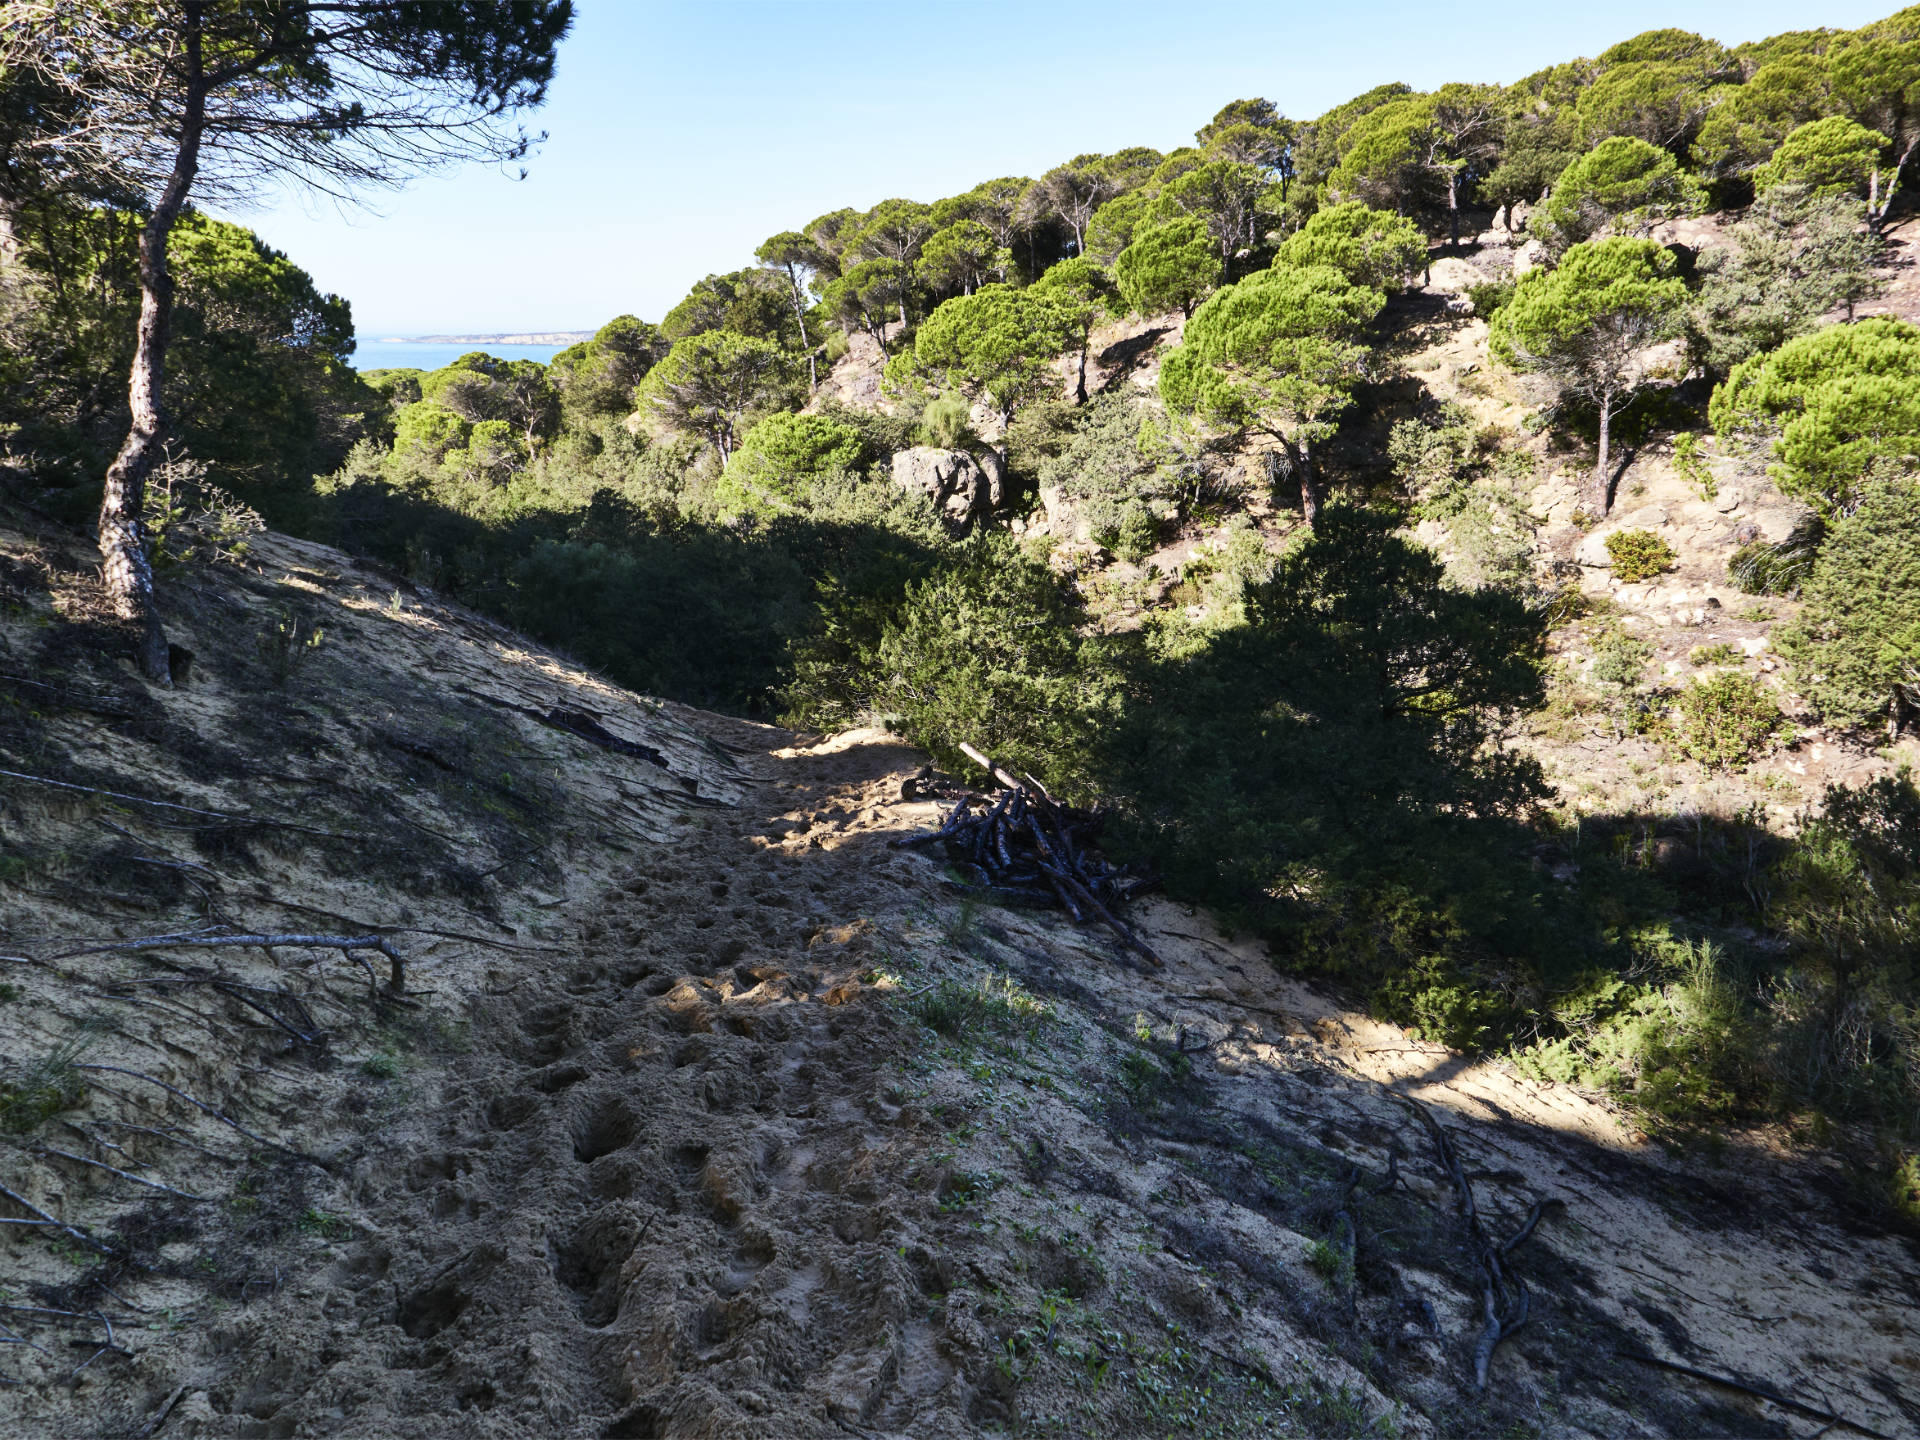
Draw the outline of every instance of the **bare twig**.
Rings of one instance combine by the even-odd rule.
[[[29,1211],[47,1225],[57,1228],[104,1254],[114,1254],[113,1250],[103,1242],[85,1232],[57,1219],[5,1186],[0,1184],[0,1196],[17,1204]],[[0,1306],[0,1309],[14,1309],[18,1307]]]
[[[286,1146],[250,1131],[221,1112],[172,1085],[144,1073],[120,1067],[89,1063],[77,1064],[75,1068],[84,1071],[119,1074],[144,1081],[175,1095],[249,1139],[289,1156],[330,1170],[332,1166],[320,1158]]]
[[[49,1147],[39,1147],[29,1152],[42,1157],[54,1157],[97,1168],[137,1184],[192,1201],[206,1203],[211,1197],[196,1195],[127,1172],[101,1162]]]
[[[57,961],[95,954],[166,948],[300,947],[338,949],[350,958],[358,958],[356,951],[375,950],[387,957],[391,968],[387,991],[395,996],[404,990],[403,958],[385,937],[375,934],[357,936],[296,933],[258,934],[215,934],[197,931],[144,937],[77,948],[51,957]],[[376,980],[372,985],[377,998],[380,992]]]
[[[1875,1440],[1893,1440],[1890,1436],[1830,1411],[1792,1398],[1772,1389],[1633,1350],[1618,1347],[1614,1353],[1620,1357],[1694,1378],[1757,1397],[1802,1414],[1854,1430]]]
[[[135,1440],[150,1440],[178,1402],[186,1394],[187,1386],[182,1384],[169,1394],[156,1411],[147,1421],[136,1434]]]

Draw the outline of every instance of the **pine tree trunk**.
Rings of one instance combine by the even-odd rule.
[[[141,301],[129,387],[130,430],[106,475],[98,521],[98,541],[106,590],[120,616],[140,625],[137,658],[142,673],[155,684],[169,686],[169,648],[156,607],[152,569],[141,522],[146,484],[165,440],[164,363],[170,332],[173,286],[167,253],[169,238],[196,173],[204,124],[205,93],[201,49],[202,0],[188,0],[186,39],[187,87],[173,170],[139,237]]]
[[[1321,496],[1310,447],[1303,443],[1298,445],[1287,444],[1290,459],[1298,475],[1304,521],[1310,529],[1316,527],[1321,508]]]
[[[1610,510],[1610,424],[1614,398],[1610,391],[1601,397],[1599,408],[1599,434],[1597,462],[1590,480],[1590,515],[1596,520],[1603,520]]]

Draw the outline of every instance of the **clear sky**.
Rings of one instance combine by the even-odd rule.
[[[551,133],[522,182],[485,167],[424,179],[348,212],[287,196],[235,215],[352,303],[361,336],[590,328],[623,311],[656,321],[704,274],[745,266],[764,237],[845,205],[864,208],[895,194],[930,201],[999,175],[1033,175],[1079,152],[1182,145],[1228,99],[1259,94],[1304,119],[1381,82],[1508,81],[1655,27],[1688,27],[1732,44],[1799,27],[1854,27],[1899,8],[1899,0],[1616,0],[1607,4],[1456,4],[1386,0],[1159,0],[587,0],[582,0],[547,103],[530,124]]]

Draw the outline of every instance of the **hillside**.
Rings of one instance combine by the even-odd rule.
[[[1151,900],[1136,915],[1166,968],[1155,972],[1061,916],[981,908],[948,892],[930,860],[887,844],[937,817],[909,784],[923,757],[880,731],[813,737],[628,696],[534,645],[338,552],[264,533],[173,572],[175,636],[196,655],[186,684],[158,694],[131,684],[66,533],[18,523],[6,533],[7,1004],[9,1191],[28,1224],[8,1227],[9,1432],[78,1435],[959,1435],[992,1433],[1453,1434],[1783,1434],[1807,1413],[1618,1357],[1626,1349],[1727,1377],[1886,1434],[1913,1433],[1915,1253],[1860,1211],[1836,1169],[1754,1132],[1706,1153],[1662,1149],[1595,1096],[1449,1051],[1343,1009],[1189,907]],[[1454,1183],[1410,1099],[1440,1122],[1488,1232],[1506,1238],[1538,1206],[1538,1228],[1507,1262],[1532,1310],[1474,1386],[1481,1304]],[[153,937],[315,933],[382,937],[405,962],[404,987],[302,942],[199,949]],[[275,685],[273,627],[291,614],[324,638]]]

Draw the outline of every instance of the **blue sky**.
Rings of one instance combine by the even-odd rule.
[[[749,264],[760,240],[845,204],[864,208],[895,194],[930,201],[998,175],[1035,174],[1077,153],[1144,143],[1164,150],[1185,142],[1228,99],[1261,94],[1302,119],[1388,79],[1426,88],[1451,80],[1506,81],[1660,25],[1694,29],[1730,44],[1811,25],[1853,27],[1897,9],[1897,1],[1643,0],[1606,4],[1225,3],[1221,0],[1101,4],[923,0],[582,0],[547,106],[531,122],[551,133],[522,182],[485,167],[424,179],[348,212],[288,195],[235,215],[352,303],[361,336],[592,327],[623,311],[657,321],[701,275]]]

